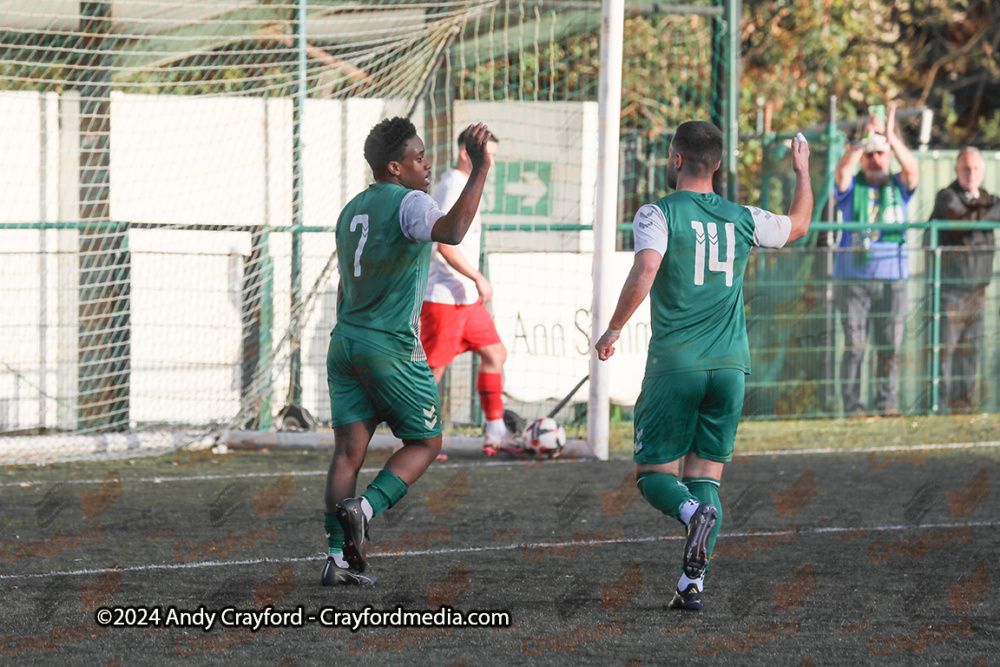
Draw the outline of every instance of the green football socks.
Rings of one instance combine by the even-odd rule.
[[[640,473],[637,478],[637,486],[644,499],[656,509],[685,523],[684,514],[690,515],[697,506],[698,501],[692,493],[676,476],[666,473]],[[685,513],[683,509],[690,510]]]
[[[372,518],[380,514],[397,503],[406,493],[408,489],[407,485],[396,475],[386,470],[381,470],[362,496],[372,508]],[[330,555],[338,555],[342,553],[344,538],[343,529],[335,514],[324,511],[324,525]]]
[[[387,470],[381,470],[362,495],[372,507],[373,517],[377,516],[394,505],[407,493],[408,487],[398,476]]]
[[[344,535],[343,530],[335,514],[325,511],[324,514],[324,525],[330,554],[341,554],[344,540]]]

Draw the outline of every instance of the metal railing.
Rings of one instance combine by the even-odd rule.
[[[844,386],[837,367],[845,349],[835,292],[838,285],[851,283],[832,277],[836,255],[852,250],[817,245],[818,237],[829,232],[899,229],[899,225],[815,222],[809,236],[782,250],[754,250],[743,285],[753,368],[748,381],[746,415],[754,418],[837,417],[845,414],[837,399]],[[262,344],[287,327],[288,285],[281,281],[267,282],[264,293],[241,294],[233,272],[249,270],[234,257],[231,245],[184,247],[169,248],[171,258],[156,259],[167,248],[131,249],[138,268],[152,261],[183,262],[182,253],[209,258],[198,262],[207,272],[196,293],[184,298],[175,324],[163,323],[182,332],[189,320],[198,325],[197,299],[232,304],[229,319],[211,323],[214,338],[204,340],[205,349],[225,349],[232,356],[206,359],[204,370],[184,371],[183,390],[164,383],[161,398],[165,404],[196,386],[195,371],[204,374],[204,395],[218,401],[224,393],[236,410],[241,405],[242,385],[212,389],[212,369],[231,368],[232,377],[249,376],[248,359],[266,365],[267,346]],[[948,314],[943,292],[963,288],[960,282],[941,273],[946,261],[959,249],[940,246],[942,230],[1000,228],[1000,222],[932,221],[906,224],[910,274],[905,283],[909,299],[903,341],[898,351],[900,411],[912,414],[933,414],[946,410],[942,362],[950,351],[942,334]],[[72,230],[89,223],[0,224],[0,234],[19,234],[19,245],[3,244],[23,273],[11,273],[3,288],[10,307],[0,326],[24,339],[30,329],[37,340],[62,336],[76,309],[71,303],[77,286],[60,281],[75,272],[53,271],[44,280],[39,266],[52,266],[68,253],[50,245],[48,265],[41,262],[47,250],[32,245],[21,230]],[[62,399],[55,393],[61,377],[56,357],[43,346],[8,336],[3,360],[12,379],[0,392],[0,399],[17,418],[4,419],[8,428],[38,428],[27,415],[49,397],[49,422]],[[309,387],[303,403],[322,420],[328,412],[323,389],[323,342],[335,320],[335,276],[327,281],[306,335],[307,353],[303,355],[304,381]],[[989,384],[1000,376],[999,281],[992,280],[984,293],[983,332],[979,345],[975,405],[986,412],[1000,409]],[[330,256],[333,228],[310,226],[301,230],[312,235],[307,266],[310,285]],[[135,304],[165,318],[168,311],[156,306],[175,286],[170,275],[160,275],[152,293],[144,294],[142,280],[133,285]],[[450,405],[476,405],[475,382],[465,382],[468,360],[463,360],[453,371]],[[263,318],[249,336],[239,316],[250,298],[274,303],[275,319]],[[883,344],[868,344],[862,376],[863,394],[870,398],[879,374],[873,363]],[[186,419],[206,405],[194,400],[180,415],[157,414],[157,419],[168,422]],[[47,300],[65,316],[44,315],[52,309],[13,306]],[[586,230],[585,225],[562,225],[547,232],[554,235]],[[272,260],[283,268],[290,260],[282,243]],[[225,408],[220,402],[217,415],[205,408],[205,419],[226,419]],[[587,354],[583,341],[575,341],[566,354]],[[477,422],[474,407],[466,417],[455,413],[455,422]],[[158,345],[164,356],[155,358],[157,365],[172,361],[167,348]],[[137,341],[156,332],[148,328],[132,332]],[[135,360],[137,373],[149,365],[139,353]],[[581,257],[579,281],[590,280]],[[292,228],[270,228],[272,235],[287,235]],[[275,378],[274,395],[282,395],[282,382]],[[531,295],[506,294],[497,298],[520,299]],[[886,312],[872,311],[871,319],[887,316]],[[250,227],[229,231],[252,234]],[[183,365],[186,360],[177,356],[172,362]],[[524,252],[539,251],[536,243]],[[574,332],[571,322],[563,329]],[[568,252],[580,253],[578,245]]]

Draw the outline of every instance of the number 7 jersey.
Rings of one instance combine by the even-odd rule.
[[[341,282],[334,333],[412,361],[423,361],[425,357],[419,338],[419,316],[428,275],[431,247],[431,232],[436,221],[444,216],[432,198],[424,192],[386,183],[375,183],[350,201],[338,217],[336,241]]]
[[[635,251],[654,250],[661,255],[662,261],[650,291],[652,334],[646,366],[646,376],[730,368],[750,373],[750,360],[742,293],[743,276],[752,246],[779,248],[785,244],[791,231],[791,219],[756,208],[738,205],[713,194],[679,191],[639,209],[634,220]]]

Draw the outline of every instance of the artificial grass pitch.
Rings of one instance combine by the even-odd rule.
[[[726,468],[720,493],[726,513],[699,614],[664,609],[679,574],[682,527],[645,504],[636,491],[631,461],[502,462],[472,455],[433,465],[399,504],[372,522],[368,570],[379,577],[373,589],[320,587],[324,551],[322,496],[329,454],[317,452],[185,453],[152,459],[10,467],[0,471],[3,537],[0,547],[0,650],[5,658],[87,665],[246,662],[250,664],[384,664],[387,659],[419,664],[912,664],[913,660],[965,664],[996,657],[1000,603],[995,555],[1000,547],[1000,497],[990,489],[1000,481],[1000,448],[988,447],[874,459],[864,452],[741,457]],[[183,609],[317,612],[323,609],[508,611],[510,624],[499,627],[367,627],[354,631],[307,621],[300,627],[161,627],[101,627],[95,620],[99,608]],[[360,474],[361,490],[376,473],[374,465]]]

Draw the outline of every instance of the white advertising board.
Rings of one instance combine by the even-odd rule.
[[[495,292],[491,305],[499,334],[509,353],[504,369],[504,390],[517,400],[530,402],[563,397],[588,373],[591,347],[592,253],[545,253],[493,253],[489,255],[489,273]],[[648,298],[633,315],[616,347],[616,353],[607,362],[611,368],[611,401],[623,405],[633,405],[639,394],[651,330]],[[617,295],[632,265],[632,252],[618,252],[611,257],[614,291]],[[574,398],[578,401],[586,400],[588,388],[585,384]]]

